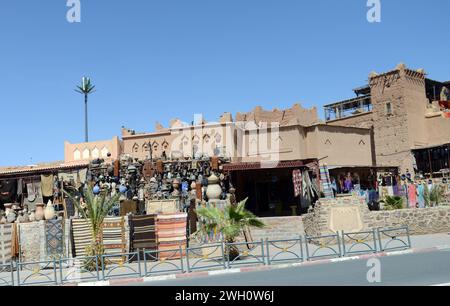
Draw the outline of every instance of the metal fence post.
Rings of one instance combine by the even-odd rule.
[[[381,252],[385,251],[383,250],[383,246],[381,240],[380,228],[379,227],[375,230],[377,231],[378,241],[379,246],[380,250],[380,252]]]
[[[343,230],[341,231],[342,237],[342,239],[343,253],[344,258],[347,254],[347,251],[345,239],[345,234]]]
[[[141,263],[140,252],[137,252],[138,262],[138,270],[140,278],[142,276]],[[145,255],[144,253],[144,257],[145,259]],[[129,263],[131,263],[130,261]]]
[[[267,258],[267,264],[270,265],[271,265],[270,254],[269,247],[269,243],[268,238],[266,238],[266,242]]]
[[[374,244],[374,253],[375,253],[379,252],[377,250],[378,246],[377,248],[376,232],[375,228],[373,228],[372,231],[372,237]]]
[[[342,249],[341,240],[340,233],[338,232],[336,232],[337,237],[337,241],[339,252],[339,257],[343,257]],[[343,238],[342,236],[342,239],[343,240],[346,240],[344,239]]]
[[[189,255],[190,247],[189,247],[187,248],[186,249],[186,257],[187,269],[187,273],[190,273],[190,268]]]
[[[412,245],[410,235],[409,228],[410,227],[406,226],[407,240],[408,240],[409,248],[412,248]]]
[[[21,286],[20,281],[20,264],[16,262],[17,279],[17,283],[19,287]]]
[[[310,257],[308,244],[309,240],[308,242],[308,236],[305,235],[304,238],[305,238],[305,242],[307,261],[310,261]]]
[[[264,249],[264,241],[262,237],[260,242],[261,244],[261,253],[263,261],[263,265],[266,265],[266,259]]]
[[[299,235],[299,245],[301,257],[301,261],[303,262],[305,258],[304,259],[303,243],[303,239],[301,235]]]
[[[55,285],[58,285],[57,269],[56,264],[56,259],[54,256],[53,261],[53,269],[55,280]]]
[[[11,260],[10,265],[11,281],[11,285],[14,286],[15,286],[14,277],[14,262],[15,261]]]
[[[183,253],[182,244],[180,241],[179,245],[180,257],[181,273],[185,273],[183,262]]]

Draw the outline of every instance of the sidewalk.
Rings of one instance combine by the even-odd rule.
[[[198,275],[211,275],[223,273],[233,273],[246,271],[250,269],[267,269],[282,266],[284,264],[301,263],[301,253],[299,244],[292,242],[290,249],[288,245],[269,245],[269,258],[279,260],[267,266],[267,250],[265,244],[263,250],[259,244],[252,250],[242,252],[242,259],[231,263],[229,268],[225,269],[225,264],[220,257],[209,257],[197,256],[188,258],[192,273],[187,273],[187,263],[186,258],[174,260],[168,260],[155,262],[142,260],[140,264],[134,262],[130,263],[109,265],[105,271],[93,272],[82,271],[76,268],[81,266],[81,262],[74,259],[72,264],[76,267],[59,267],[47,269],[40,268],[35,264],[23,265],[19,280],[17,271],[13,271],[15,285],[20,280],[20,285],[54,285],[62,283],[74,285],[78,283],[97,284],[107,284],[120,282],[125,280],[130,281],[134,279],[137,281],[145,279],[168,279],[178,277],[188,277]],[[432,250],[433,248],[450,246],[450,234],[432,234],[434,235],[411,236],[411,242],[413,250]],[[354,259],[362,256],[356,256],[348,255],[348,257],[338,258],[333,254],[333,250],[338,250],[337,245],[331,245],[321,249],[316,245],[307,244],[311,255],[315,250],[319,249],[319,255],[328,254],[332,256],[303,263],[304,264],[315,264],[323,262],[346,260]],[[10,271],[5,270],[0,273],[0,286],[10,283],[12,276]],[[303,254],[303,261],[306,261],[306,249],[304,242],[302,246]],[[370,252],[363,256],[379,256],[386,253],[369,254]],[[352,251],[358,251],[358,245]]]

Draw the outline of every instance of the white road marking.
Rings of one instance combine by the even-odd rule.
[[[445,283],[441,284],[432,285],[430,286],[439,287],[450,287],[450,283]]]
[[[223,270],[211,271],[207,273],[211,276],[226,274],[239,273],[242,271],[239,269],[231,269],[227,270]]]

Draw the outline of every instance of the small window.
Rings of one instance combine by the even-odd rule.
[[[390,116],[393,115],[393,110],[391,102],[387,102],[385,106],[386,116]]]

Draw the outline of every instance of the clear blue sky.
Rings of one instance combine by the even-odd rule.
[[[18,165],[63,159],[63,142],[83,142],[83,98],[73,90],[83,75],[91,76],[98,90],[90,99],[90,140],[108,139],[119,134],[122,125],[141,131],[152,131],[156,120],[166,125],[170,119],[176,117],[191,122],[194,113],[203,113],[208,121],[216,120],[222,112],[250,111],[256,104],[268,108],[286,108],[299,101],[306,107],[316,106],[353,96],[351,89],[365,84],[370,71],[386,71],[403,62],[413,68],[425,68],[432,79],[450,80],[449,58],[450,42],[448,34],[450,7],[449,0],[382,0],[382,23],[370,24],[366,19],[366,0],[132,0],[82,0],[82,23],[72,25],[66,21],[66,0],[0,0],[0,89],[2,138],[1,143],[0,165]]]

